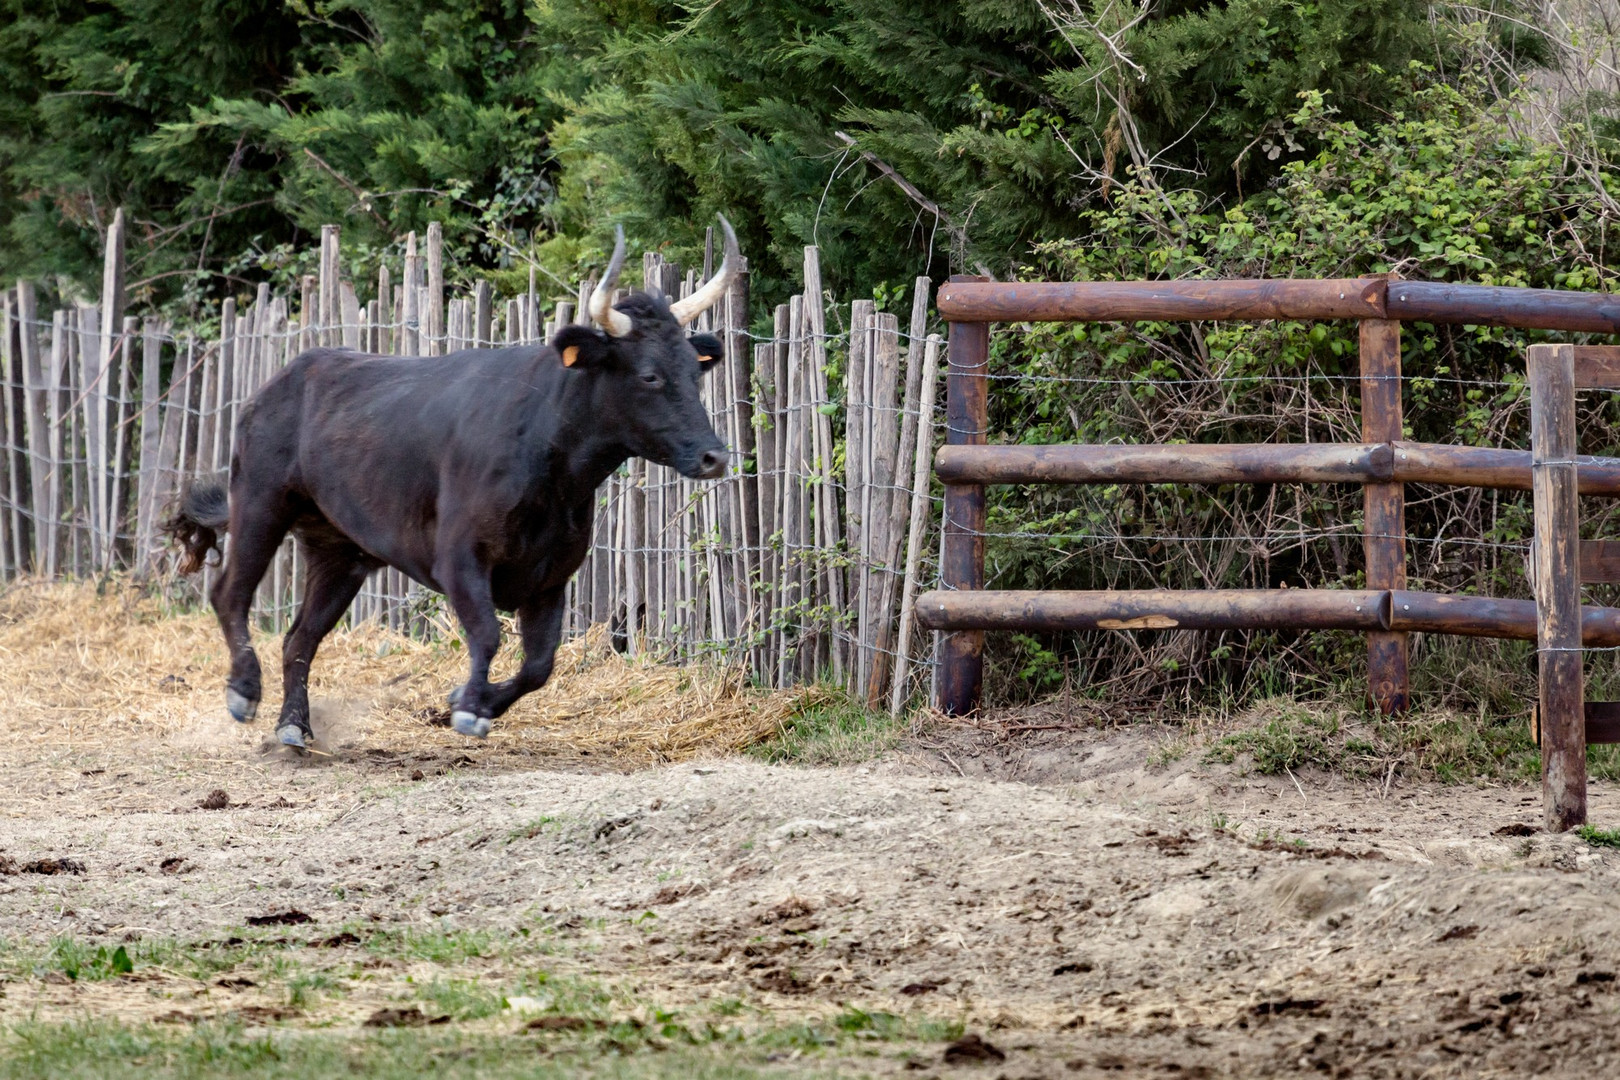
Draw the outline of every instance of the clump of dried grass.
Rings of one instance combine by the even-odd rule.
[[[368,750],[468,752],[481,759],[511,757],[585,760],[613,767],[630,767],[742,751],[776,734],[793,716],[831,696],[820,687],[771,692],[748,686],[740,671],[715,665],[677,668],[623,657],[611,650],[602,627],[561,647],[551,683],[501,717],[487,743],[475,743],[442,727],[447,692],[465,678],[466,654],[456,641],[417,641],[372,623],[333,632],[315,659],[310,684],[319,749],[340,754]],[[162,598],[123,580],[94,584],[20,582],[0,591],[0,696],[8,705],[0,717],[0,745],[71,750],[183,748],[236,754],[256,749],[268,735],[281,700],[279,638],[259,633],[255,642],[265,674],[265,696],[256,725],[235,725],[222,706],[227,654],[211,613],[174,611]],[[493,677],[508,676],[521,659],[510,635]]]

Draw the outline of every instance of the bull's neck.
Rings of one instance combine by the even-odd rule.
[[[550,455],[557,470],[555,477],[558,493],[571,502],[593,500],[596,491],[632,454],[603,418],[611,415],[612,403],[602,400],[602,380],[591,378],[580,379],[564,377],[559,381],[553,404],[558,419]]]

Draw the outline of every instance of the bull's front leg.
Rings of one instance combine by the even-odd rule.
[[[519,609],[520,629],[524,655],[523,663],[514,678],[492,686],[490,701],[493,717],[500,717],[523,696],[544,686],[552,673],[556,651],[560,642],[565,595],[563,587],[540,593]]]
[[[452,727],[459,733],[479,738],[487,737],[495,712],[493,708],[493,689],[487,680],[490,665],[500,645],[500,628],[493,603],[489,569],[481,563],[471,545],[440,545],[442,554],[435,564],[434,572],[466,634],[470,664],[468,680],[453,697]]]
[[[489,701],[492,718],[499,718],[522,697],[544,686],[552,673],[556,652],[561,639],[561,625],[564,612],[565,591],[560,588],[542,592],[518,610],[524,657],[523,664],[512,679],[492,684]],[[465,685],[456,687],[449,695],[449,704],[453,710],[459,707],[465,691]]]

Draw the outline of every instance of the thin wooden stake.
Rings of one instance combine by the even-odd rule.
[[[414,231],[408,234],[401,285],[400,326],[398,356],[421,356],[420,261],[417,251],[417,238]]]
[[[882,707],[892,667],[895,625],[893,609],[897,593],[900,529],[892,510],[893,494],[900,489],[896,481],[902,467],[899,458],[899,347],[898,320],[890,313],[876,315],[870,380],[872,421],[869,447],[871,456],[864,508],[870,527],[867,594],[870,607],[867,624],[868,660],[865,691],[871,707]]]
[[[426,284],[427,290],[425,327],[426,343],[420,354],[431,356],[443,356],[446,352],[444,338],[445,334],[444,313],[445,308],[443,254],[443,224],[435,220],[428,225],[426,241]]]
[[[156,552],[156,511],[160,481],[159,464],[161,437],[161,362],[164,327],[160,321],[148,317],[141,326],[142,352],[139,468],[138,473],[136,546],[135,563],[137,575],[144,576],[150,572]]]
[[[34,572],[50,575],[52,571],[47,568],[47,553],[51,545],[52,533],[49,500],[50,477],[54,471],[54,460],[50,456],[50,389],[40,340],[35,289],[31,282],[19,281],[17,285],[17,307],[20,324],[20,343],[28,458],[30,503],[33,547],[31,565]]]
[[[919,384],[919,417],[910,505],[910,516],[895,670],[889,701],[890,713],[898,717],[907,698],[906,688],[909,672],[918,571],[929,518],[930,459],[932,451],[931,419],[935,400],[939,351],[942,344],[938,336],[929,336],[924,349]]]
[[[482,279],[476,283],[474,298],[475,311],[474,315],[473,346],[480,348],[489,347],[494,343],[491,336],[492,288],[488,280]]]
[[[118,394],[114,407],[114,442],[112,458],[111,492],[108,506],[107,527],[101,566],[111,569],[117,556],[120,524],[124,519],[125,484],[129,470],[126,457],[126,447],[129,443],[128,428],[133,341],[139,328],[139,318],[127,315],[123,320],[118,351]]]
[[[394,328],[395,312],[393,305],[393,287],[388,266],[384,264],[379,266],[377,294],[375,301],[377,307],[375,341],[374,349],[378,355],[395,355],[398,336]]]

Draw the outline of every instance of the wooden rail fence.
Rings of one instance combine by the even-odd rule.
[[[899,612],[930,568],[927,484],[934,439],[933,390],[942,342],[928,333],[929,280],[917,279],[908,321],[859,299],[840,309],[824,290],[818,249],[805,249],[803,292],[757,321],[771,331],[751,335],[747,273],[697,327],[725,337],[729,360],[704,382],[703,395],[716,429],[734,451],[734,466],[721,481],[700,483],[635,458],[600,493],[590,555],[570,586],[566,629],[577,635],[593,624],[611,623],[623,648],[673,660],[708,656],[744,667],[759,681],[780,686],[825,675],[874,702],[901,707],[932,669],[921,635]],[[109,229],[101,302],[64,300],[45,312],[39,288],[25,280],[6,290],[0,303],[5,393],[0,406],[0,579],[82,577],[124,569],[164,579],[172,563],[159,531],[166,507],[186,481],[226,470],[239,410],[256,389],[300,352],[319,345],[390,355],[446,355],[474,345],[533,345],[583,315],[593,281],[553,296],[530,272],[526,289],[498,298],[487,281],[447,270],[440,226],[406,238],[401,257],[381,264],[374,283],[354,281],[344,268],[337,226],[321,229],[317,268],[284,296],[261,284],[251,300],[225,299],[215,325],[178,327],[126,313],[122,214]],[[395,570],[374,573],[349,614],[417,633],[457,632],[442,603]],[[303,562],[290,539],[267,574],[255,607],[261,625],[284,629],[296,614],[303,583]],[[643,258],[644,281],[672,296],[688,295],[711,273],[712,248],[703,268],[685,270],[654,252]]]
[[[1541,680],[1538,732],[1543,748],[1543,788],[1548,827],[1566,829],[1585,819],[1585,746],[1589,737],[1608,738],[1611,707],[1596,706],[1597,726],[1587,724],[1580,677],[1582,648],[1620,646],[1620,610],[1579,605],[1577,495],[1620,495],[1620,460],[1575,456],[1573,387],[1620,387],[1620,349],[1536,346],[1530,359],[1534,447],[1530,452],[1410,443],[1402,440],[1401,323],[1410,320],[1620,335],[1620,296],[1418,282],[1383,276],[1340,280],[1006,283],[956,276],[939,289],[938,310],[949,324],[946,442],[935,462],[945,486],[941,588],[917,598],[916,619],[924,627],[948,632],[940,648],[935,703],[948,714],[968,714],[980,703],[985,630],[1340,629],[1367,633],[1370,700],[1387,715],[1409,708],[1407,635],[1415,631],[1538,640]],[[1007,446],[988,444],[989,324],[1012,321],[1270,320],[1358,319],[1363,443],[1347,445]],[[985,485],[993,483],[1345,483],[1364,485],[1365,590],[1263,590],[1048,592],[985,591]],[[1533,490],[1536,507],[1536,602],[1407,592],[1403,485],[1409,482]],[[1586,561],[1602,563],[1608,549],[1592,549]]]

